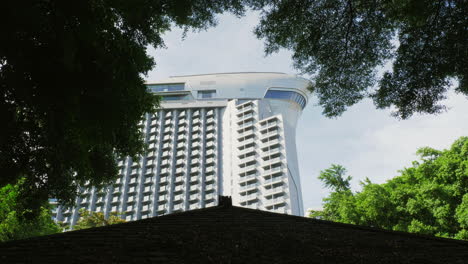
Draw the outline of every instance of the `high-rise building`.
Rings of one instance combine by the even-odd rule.
[[[135,161],[130,158],[118,161],[120,173],[115,183],[101,191],[89,186],[82,186],[74,208],[56,208],[56,219],[74,225],[78,219],[79,208],[106,214],[113,211],[120,212],[127,221],[217,205],[219,195],[231,196],[234,205],[295,215],[303,215],[302,197],[295,138],[298,119],[308,100],[307,87],[312,84],[305,79],[280,73],[254,73],[248,72],[178,76],[156,83],[147,83],[148,88],[163,97],[161,109],[154,113],[148,113],[140,125],[148,145],[148,152]]]

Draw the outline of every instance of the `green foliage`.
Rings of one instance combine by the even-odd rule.
[[[346,191],[350,189],[350,184],[351,176],[346,176],[348,177],[344,178],[344,174],[346,173],[346,169],[342,166],[333,164],[330,169],[325,169],[327,170],[321,172],[318,178],[324,182],[325,187],[329,188],[337,192],[344,191]]]
[[[402,170],[400,175],[383,184],[375,184],[368,181],[362,183],[363,187],[361,192],[354,193],[349,190],[342,191],[336,188],[337,184],[327,185],[328,175],[332,169],[322,171],[319,178],[333,191],[330,196],[324,199],[324,211],[311,211],[310,217],[346,223],[377,227],[387,229],[461,239],[468,239],[468,137],[462,137],[454,142],[449,150],[440,151],[429,148],[422,148],[417,151],[421,158],[421,162],[414,162],[412,167]],[[336,168],[337,164],[331,167]]]
[[[120,218],[118,213],[116,212],[111,212],[107,218],[105,216],[102,212],[94,212],[86,211],[84,208],[80,209],[80,218],[79,220],[74,227],[75,230],[90,228],[95,227],[105,226],[109,225],[122,223],[126,222],[126,221]]]
[[[0,18],[0,97],[0,172],[0,187],[11,184],[24,177],[25,181],[19,192],[19,205],[29,218],[33,218],[41,212],[40,208],[48,198],[57,198],[61,204],[72,206],[79,185],[88,181],[95,186],[105,186],[117,176],[116,158],[127,155],[136,156],[143,151],[142,135],[137,126],[144,113],[153,111],[158,105],[159,98],[147,91],[143,77],[156,63],[147,53],[147,46],[164,47],[162,35],[174,26],[197,30],[216,24],[215,15],[228,10],[240,16],[244,10],[241,0],[200,1],[178,0],[147,1],[143,0],[83,0],[70,2],[37,0],[33,1],[8,1],[2,4],[2,14]]]
[[[279,0],[277,1],[254,1],[256,8],[262,10],[261,20],[255,31],[257,36],[266,40],[266,54],[278,51],[281,47],[292,50],[295,66],[303,72],[311,75],[315,81],[315,86],[310,89],[319,97],[319,102],[324,108],[323,113],[330,117],[340,115],[350,106],[367,97],[371,97],[378,108],[394,107],[396,116],[405,119],[416,113],[438,113],[446,108],[438,103],[445,98],[452,77],[459,81],[456,91],[468,96],[467,76],[468,72],[468,45],[467,39],[468,9],[468,0],[458,0],[437,1],[429,0],[378,0],[374,1],[358,0]],[[393,69],[385,73],[380,80],[376,80],[377,69],[389,61],[393,61]],[[393,45],[399,41],[398,49]]]
[[[24,216],[25,212],[18,211],[17,202],[19,189],[21,184],[21,182],[15,185],[7,185],[1,188],[0,189],[0,242],[4,241],[28,238],[29,237],[44,235],[60,232],[60,227],[53,222],[51,215],[51,209],[49,204],[47,203],[40,207],[40,212],[34,219],[26,219]]]

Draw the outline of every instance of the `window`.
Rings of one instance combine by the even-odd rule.
[[[187,95],[183,94],[185,95],[176,94],[178,95],[170,95],[162,96],[162,100],[164,101],[168,101],[183,100],[188,100],[190,99]]]
[[[203,99],[214,98],[216,94],[216,90],[205,90],[201,91],[198,91],[198,97],[199,99]]]
[[[184,83],[180,83],[176,84],[160,84],[148,85],[148,88],[153,92],[159,92],[178,91],[183,91],[184,89]]]
[[[288,100],[289,100],[293,101],[297,103],[301,106],[302,110],[305,107],[306,103],[306,101],[304,97],[298,93],[297,92],[289,91],[270,90],[266,93],[265,98]]]

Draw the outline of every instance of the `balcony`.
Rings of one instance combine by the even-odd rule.
[[[143,192],[146,193],[151,193],[152,191],[152,186],[145,186]]]
[[[176,194],[183,192],[184,189],[182,185],[177,185],[176,187],[175,185],[174,192]]]
[[[239,178],[239,184],[246,184],[250,183],[255,182],[257,181],[257,177],[259,177],[255,174],[251,175],[242,177]]]
[[[252,155],[241,159],[240,158],[239,165],[241,168],[248,166],[250,163],[250,165],[254,165],[256,164],[256,160],[257,160],[255,156],[256,155]]]
[[[240,196],[240,202],[250,202],[257,201],[258,199],[258,194],[256,193],[251,194],[242,196]]]
[[[252,129],[247,131],[246,131],[239,133],[238,132],[237,138],[241,138],[249,136],[253,136],[254,134],[254,130]]]
[[[241,158],[241,156],[243,156],[247,154],[250,154],[255,153],[255,149],[256,151],[255,147],[249,147],[247,148],[246,148],[242,150],[241,149],[238,153],[238,157]]]
[[[252,103],[250,102],[246,102],[248,103],[245,103],[241,105],[237,106],[238,112],[238,114],[236,115],[240,116],[246,113],[253,112],[254,109]]]
[[[286,193],[285,192],[285,188],[282,186],[278,186],[280,187],[271,188],[267,189],[266,187],[263,192],[264,196],[272,196],[282,194]]]
[[[190,177],[190,184],[195,184],[199,183],[199,176],[194,176]]]
[[[142,202],[145,203],[151,202],[151,196],[149,195],[147,195],[143,197]]]
[[[159,188],[159,194],[161,195],[167,193],[169,189],[167,186],[163,186]]]
[[[136,193],[136,188],[134,187],[132,187],[128,189],[128,194],[132,194]]]
[[[178,205],[174,205],[173,210],[173,212],[180,212],[184,210],[183,205],[184,204],[176,204]]]
[[[215,177],[212,175],[208,176],[206,176],[205,179],[205,183],[210,184],[208,183],[213,183],[215,181]]]
[[[173,203],[182,203],[183,201],[183,195],[179,194],[180,195],[175,195],[174,198]]]
[[[245,173],[253,172],[256,171],[257,167],[257,165],[249,165],[251,166],[247,166],[245,167],[239,168],[239,172],[240,174]]]
[[[253,121],[249,121],[247,122],[243,122],[243,123],[239,125],[237,130],[238,132],[242,130],[243,129],[245,129],[250,128],[254,126],[254,122]]]
[[[134,196],[131,196],[127,197],[127,203],[134,203],[136,200]]]
[[[253,121],[254,119],[254,114],[252,113],[247,113],[243,115],[238,118],[238,122],[237,122],[239,125],[245,123],[249,121]]]
[[[143,207],[142,205],[141,213],[149,213],[150,211],[151,210],[149,205],[144,205]]]
[[[197,194],[193,194],[189,196],[190,203],[191,202],[199,201],[199,196],[201,195]]]
[[[157,127],[153,127],[151,128],[149,133],[152,135],[155,135],[157,132]]]
[[[263,162],[263,166],[271,166],[279,164],[283,163],[282,162],[282,161],[280,157],[275,158],[271,159],[270,159]]]
[[[208,125],[206,128],[206,132],[210,132],[215,130],[215,126],[213,125]]]
[[[210,167],[206,167],[205,174],[206,175],[212,175],[214,174],[216,170],[214,166],[208,166]]]
[[[199,191],[199,189],[200,187],[196,185],[191,185],[189,188],[190,193],[200,192]]]
[[[206,148],[209,149],[214,148],[216,145],[214,141],[208,141],[206,144]]]
[[[176,156],[177,158],[181,158],[185,157],[185,151],[181,150],[179,151],[177,151]]]
[[[283,168],[280,166],[272,168],[269,169],[265,169],[262,175],[265,178],[277,176],[281,175],[282,173]]]
[[[215,150],[211,149],[209,150],[207,150],[205,154],[206,157],[213,157],[215,154],[216,153]]]
[[[168,183],[168,177],[161,177],[159,182],[162,186],[163,185]]]
[[[201,147],[201,144],[198,142],[193,142],[192,147],[191,145],[192,149],[197,149]]]
[[[283,205],[287,202],[285,202],[285,198],[283,197],[277,197],[279,198],[269,199],[264,202],[264,206],[266,207],[271,206],[276,206]]]
[[[209,158],[205,160],[205,165],[208,166],[214,165],[215,161],[215,159],[213,158]]]
[[[213,194],[206,194],[205,197],[205,201],[210,202],[208,201],[212,201],[217,197]]]
[[[215,185],[214,183],[212,184],[207,184],[205,187],[205,193],[210,193],[215,191]]]
[[[255,182],[254,184],[244,185],[240,186],[239,188],[240,192],[246,192],[256,190],[258,189],[258,186]]]
[[[167,211],[167,206],[165,205],[159,205],[157,211],[158,215],[165,214]]]
[[[271,136],[275,136],[279,135],[279,131],[277,130],[273,131],[269,131],[271,132],[262,133],[260,136],[260,139],[263,139]]]
[[[200,134],[196,133],[197,134],[192,134],[192,137],[191,138],[193,142],[198,141],[202,138],[201,137]]]
[[[184,177],[183,176],[179,176],[175,178],[174,183],[177,184],[182,184],[184,181]]]
[[[192,159],[190,162],[191,165],[194,166],[198,166],[200,163],[200,159],[196,158],[197,159]]]
[[[163,137],[163,141],[166,142],[168,142],[172,140],[172,139],[171,135],[166,135]]]
[[[163,167],[169,167],[170,165],[170,163],[168,159],[164,159],[163,161],[162,159],[160,166]]]
[[[177,159],[176,164],[177,167],[183,167],[185,164],[185,159]]]
[[[171,148],[171,144],[169,143],[164,143],[162,146],[163,151],[164,150],[167,150]]]
[[[131,179],[130,177],[129,184],[129,185],[133,185],[137,183],[137,178],[136,177],[132,177]]]
[[[101,197],[96,200],[96,204],[104,204],[105,200],[105,198],[103,197]]]
[[[207,119],[206,122],[207,125],[214,124],[215,123],[215,119],[212,117],[211,117]]]
[[[192,167],[190,170],[190,174],[196,174],[200,173],[200,168],[198,167]]]
[[[178,167],[177,169],[176,167],[175,174],[178,175],[184,174],[184,168]]]
[[[239,150],[243,150],[244,149],[249,148],[254,145],[255,141],[254,138],[250,138],[245,140],[239,141]]]
[[[283,176],[279,176],[279,177],[270,178],[264,181],[264,186],[267,185],[272,185],[276,184],[283,183],[284,176],[283,178]]]
[[[148,159],[146,165],[148,167],[153,167],[155,165],[155,161],[152,159]]]

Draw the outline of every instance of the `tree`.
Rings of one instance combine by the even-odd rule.
[[[116,212],[111,212],[107,218],[105,216],[102,212],[94,212],[86,211],[86,210],[82,208],[79,213],[80,213],[80,218],[79,220],[73,228],[76,230],[89,228],[96,227],[105,226],[109,225],[122,223],[126,222],[126,221],[120,218],[118,213]]]
[[[340,115],[350,106],[367,97],[372,98],[377,108],[395,107],[394,115],[405,120],[415,113],[439,113],[446,108],[439,104],[446,94],[454,79],[458,80],[455,91],[468,96],[468,59],[467,26],[468,22],[468,0],[379,0],[375,1],[355,0],[278,0],[276,1],[256,1],[256,8],[262,10],[261,20],[255,31],[258,37],[266,41],[266,53],[270,54],[284,48],[292,50],[295,67],[312,76],[315,82],[311,90],[317,95],[324,114],[331,117]],[[377,69],[389,62],[393,62],[393,69],[384,73],[382,78],[377,80],[376,75]]]
[[[345,191],[350,190],[350,181],[352,177],[348,175],[345,179],[344,176],[346,174],[346,170],[343,166],[339,165],[332,164],[332,166],[324,171],[321,171],[321,172],[318,178],[323,182],[324,182],[325,187],[329,188],[337,192]]]
[[[419,149],[417,153],[422,161],[414,161],[412,167],[403,169],[400,175],[382,184],[376,184],[367,179],[361,183],[363,187],[361,192],[354,193],[348,189],[343,191],[335,186],[340,186],[339,180],[327,186],[333,190],[329,197],[325,198],[323,211],[314,211],[310,212],[311,217],[340,222],[377,227],[386,229],[426,234],[459,239],[468,239],[468,137],[462,137],[454,142],[449,150],[441,151],[426,147]],[[328,178],[322,175],[328,175],[330,170],[321,171],[320,179],[326,183]]]
[[[144,113],[153,111],[158,105],[159,99],[147,90],[143,77],[156,63],[146,52],[147,46],[164,47],[161,35],[173,26],[183,27],[186,31],[190,29],[203,29],[216,24],[215,15],[228,10],[240,16],[244,10],[240,0],[201,1],[175,0],[152,1],[148,0],[125,1],[89,0],[67,2],[57,1],[36,0],[32,1],[9,1],[2,4],[2,14],[0,18],[0,108],[0,172],[0,187],[15,183],[20,177],[25,179],[19,190],[18,206],[32,219],[41,212],[40,208],[48,198],[57,198],[61,204],[72,206],[78,187],[87,181],[98,187],[106,185],[117,176],[116,158],[128,155],[134,157],[143,151],[143,142],[137,125]]]
[[[39,215],[32,219],[26,219],[23,215],[28,212],[19,211],[17,207],[18,198],[18,194],[22,180],[17,185],[7,185],[1,188],[0,189],[0,242],[11,240],[22,239],[35,236],[51,234],[60,232],[60,227],[52,221],[50,206],[48,203],[44,203],[40,208]]]

